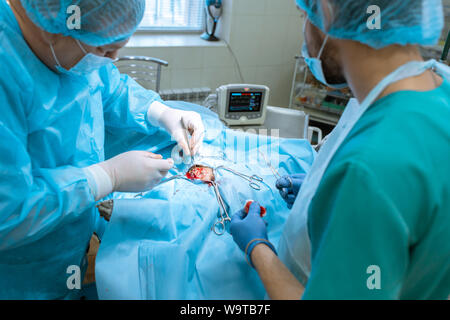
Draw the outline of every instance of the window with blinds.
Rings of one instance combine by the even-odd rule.
[[[204,17],[204,0],[146,0],[146,11],[142,22],[139,27],[140,30],[171,31],[179,30],[182,31],[199,31],[203,29]]]

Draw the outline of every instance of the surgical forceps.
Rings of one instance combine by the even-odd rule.
[[[220,207],[220,218],[211,228],[213,232],[217,235],[223,235],[226,231],[226,224],[232,220],[229,215],[224,201],[220,193],[217,183],[214,181],[201,180],[195,179],[193,180],[188,178],[184,175],[175,175],[160,182],[158,186],[160,185],[176,179],[180,179],[185,180],[197,185],[204,184],[209,184],[213,186],[216,197]]]
[[[176,179],[180,179],[188,181],[194,184],[199,184],[197,181],[189,179],[183,175],[177,174],[179,175],[174,175],[166,179],[162,180],[153,187],[153,189],[168,182],[172,181]],[[134,198],[138,198],[143,196],[145,194],[142,192],[135,195]]]
[[[212,230],[215,234],[219,236],[224,234],[226,231],[226,223],[227,223],[231,222],[231,218],[230,218],[223,199],[220,193],[220,191],[216,182],[210,182],[214,188],[215,194],[220,206],[221,206],[222,210],[221,211],[221,219],[219,220],[213,225]]]
[[[249,186],[255,190],[259,191],[261,188],[260,183],[263,183],[263,178],[262,178],[257,175],[252,175],[250,176],[236,171],[230,168],[224,166],[220,166],[215,169],[215,170],[222,169],[230,172],[248,181],[249,182]]]
[[[214,192],[216,196],[218,202],[221,208],[220,213],[220,219],[213,225],[211,229],[217,235],[223,235],[226,231],[226,223],[232,222],[229,215],[224,201],[220,193],[217,183],[215,181],[197,180],[192,180],[185,177],[186,176],[176,175],[178,176],[173,176],[163,181],[163,183],[176,179],[181,179],[189,181],[195,184],[209,184],[214,187]]]
[[[219,236],[224,234],[226,231],[226,225],[232,221],[228,213],[225,202],[222,197],[218,186],[215,181],[211,181],[195,179],[193,180],[188,178],[184,175],[175,175],[162,181],[157,186],[173,180],[178,179],[186,180],[194,184],[208,184],[213,186],[216,197],[220,207],[220,218],[211,228],[214,233]],[[251,187],[256,190],[260,190],[261,188],[258,182],[263,182],[262,178],[256,175],[250,176],[240,173],[232,169],[222,166],[220,166],[214,169],[210,168],[213,170],[214,176],[216,176],[215,172],[219,169],[223,169],[232,173],[248,181]]]
[[[209,181],[193,180],[188,178],[184,175],[174,175],[170,177],[159,182],[154,188],[161,185],[174,180],[178,179],[185,180],[197,185],[201,184],[210,183]]]

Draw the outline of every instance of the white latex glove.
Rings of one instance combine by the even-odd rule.
[[[154,126],[158,126],[164,128],[178,144],[183,151],[185,156],[193,156],[197,154],[202,145],[205,132],[205,128],[200,115],[196,112],[190,111],[186,111],[170,108],[161,103],[156,101],[151,104],[148,113],[148,121]]]
[[[95,182],[95,186],[92,186],[96,200],[101,199],[113,191],[128,192],[143,192],[152,189],[167,173],[174,165],[173,159],[162,159],[162,155],[158,155],[145,151],[131,151],[119,155],[111,159],[92,166],[86,169]]]

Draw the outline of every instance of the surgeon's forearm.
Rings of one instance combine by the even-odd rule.
[[[302,285],[293,275],[280,260],[269,247],[264,244],[258,244],[253,250],[251,254],[251,260],[259,275],[270,298],[276,300],[296,300],[301,299],[304,289]]]

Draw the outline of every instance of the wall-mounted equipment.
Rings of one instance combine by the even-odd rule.
[[[223,11],[222,0],[205,0],[205,13],[206,17],[205,26],[205,32],[201,36],[201,38],[207,41],[219,41],[220,39],[215,36],[217,29],[218,24]]]

